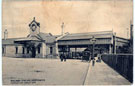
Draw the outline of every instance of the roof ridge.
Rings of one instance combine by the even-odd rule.
[[[84,34],[88,33],[88,34],[92,33],[93,34],[97,33],[101,34],[101,32],[106,32],[110,33],[108,32],[113,33],[111,30],[109,31],[105,31],[93,32],[89,32],[77,33],[71,33],[68,35],[73,35],[80,34]]]
[[[15,39],[19,39],[28,38],[26,37],[19,37],[17,38],[6,38],[6,40]],[[2,40],[5,40],[3,37]]]

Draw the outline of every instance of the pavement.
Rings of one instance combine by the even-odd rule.
[[[92,66],[92,62],[90,63],[89,68],[86,79],[84,83],[84,85],[131,85],[131,83],[126,79],[118,73],[113,69],[106,64],[102,61],[100,62],[102,63],[97,62],[96,61],[94,66]]]
[[[2,73],[3,85],[130,85],[131,83],[119,74],[118,73],[103,62],[99,63],[96,62],[94,66],[92,66],[92,63],[85,62],[85,61],[83,62],[79,60],[74,60],[72,59],[65,62],[61,62],[60,59],[51,59],[25,58],[19,58],[3,57],[2,60]]]

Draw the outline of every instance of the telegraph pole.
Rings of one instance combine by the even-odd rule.
[[[96,40],[94,36],[92,36],[92,39],[91,37],[90,42],[92,42],[92,57],[94,60],[94,54],[95,50],[94,52],[95,48],[95,44]]]

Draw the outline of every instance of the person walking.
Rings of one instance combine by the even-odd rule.
[[[98,61],[101,62],[101,54],[98,54]]]
[[[61,62],[63,62],[63,54],[60,55]]]
[[[93,58],[92,62],[92,66],[96,65],[95,64],[95,58]]]
[[[63,58],[66,63],[66,61],[67,55],[65,53],[63,57]]]

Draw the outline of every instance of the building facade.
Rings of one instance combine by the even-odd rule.
[[[92,50],[93,44],[95,48],[95,54],[110,53],[108,54],[117,53],[117,51],[118,47],[122,46],[128,43],[129,41],[129,40],[124,38],[118,37],[111,31],[94,32],[84,33],[75,33],[73,34],[67,33],[60,35],[56,36],[51,34],[52,33],[44,33],[40,32],[40,22],[39,24],[35,19],[35,17],[32,22],[29,25],[30,33],[27,37],[19,38],[7,38],[7,29],[5,32],[4,39],[2,39],[2,54],[3,56],[16,57],[24,57],[43,58],[59,58],[59,54],[63,53],[67,53],[68,55],[73,56],[72,53],[73,52],[77,53],[77,49],[81,50],[82,49],[88,49]],[[93,43],[92,37],[94,37],[95,41]],[[73,50],[74,48],[74,52]]]
[[[9,38],[11,39],[6,38],[5,40],[5,37],[2,41],[2,52],[3,56],[19,57],[34,57],[32,58],[38,57],[36,58],[41,57],[43,58],[48,57],[53,57],[53,58],[57,56],[56,50],[55,39],[56,39],[55,36],[54,36],[50,33],[41,33],[40,30],[40,23],[36,22],[35,17],[32,22],[29,25],[30,29],[30,33],[27,37],[19,38]]]

